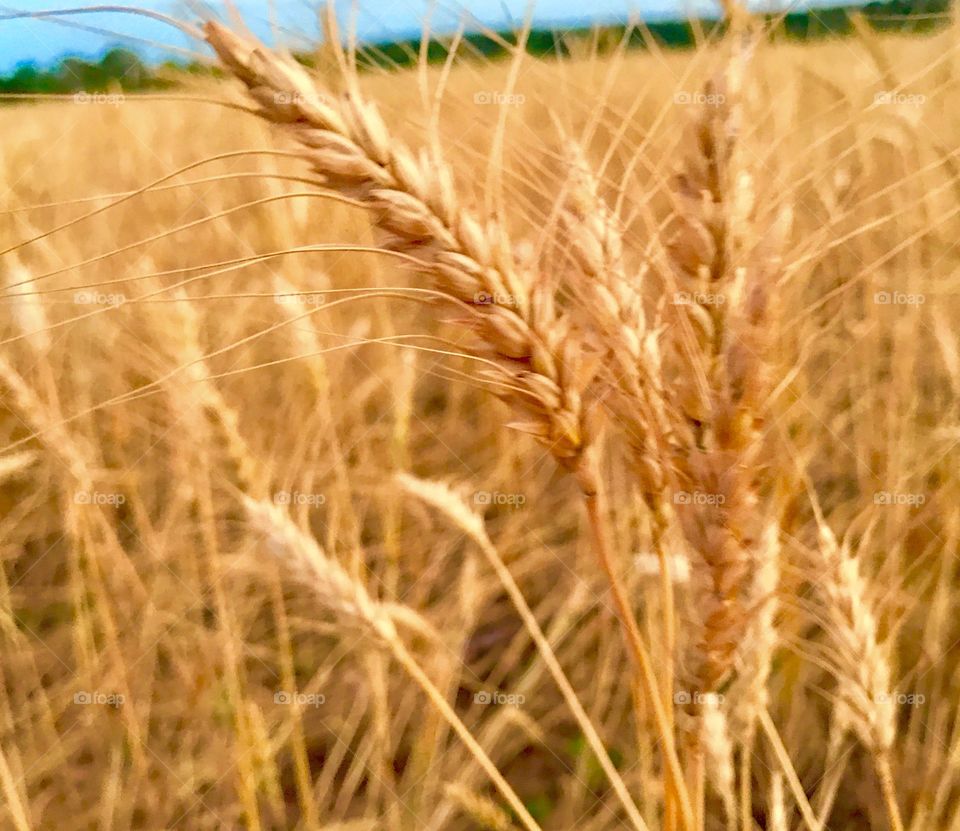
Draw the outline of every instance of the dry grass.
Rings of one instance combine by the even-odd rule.
[[[960,829],[956,551],[960,535],[956,466],[960,389],[955,241],[958,224],[955,34],[789,46],[734,40],[684,54],[584,53],[575,60],[458,61],[408,72],[354,74],[342,53],[319,79],[219,27],[206,33],[240,84],[207,82],[190,95],[257,106],[264,117],[207,102],[145,99],[18,106],[1,126],[3,350],[0,360],[0,828],[455,829]]]

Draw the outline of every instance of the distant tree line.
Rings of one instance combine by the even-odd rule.
[[[18,65],[10,75],[0,78],[0,93],[37,94],[67,94],[77,92],[139,91],[169,87],[173,82],[158,75],[157,71],[147,66],[134,52],[120,48],[114,48],[105,53],[99,60],[94,62],[75,57],[62,58],[52,69],[44,69],[32,62],[25,62]]]
[[[143,91],[173,86],[180,74],[218,74],[210,66],[196,62],[188,64],[170,62],[150,68],[132,51],[114,47],[95,62],[69,56],[50,69],[42,69],[32,62],[22,63],[8,77],[0,77],[0,93],[56,93],[124,91]],[[849,35],[854,31],[853,16],[858,15],[877,31],[911,33],[931,32],[944,25],[949,18],[950,0],[888,0],[854,7],[838,6],[767,16],[776,37],[791,40],[816,40]],[[534,30],[527,35],[526,49],[530,54],[568,56],[575,50],[574,42],[592,42],[600,52],[611,50],[626,37],[630,48],[648,48],[652,41],[665,48],[691,48],[705,36],[718,34],[724,24],[715,20],[653,22],[632,28],[627,36],[627,26],[612,26],[559,33],[548,30]],[[416,39],[365,46],[357,58],[361,66],[409,66],[419,59],[422,43]],[[462,55],[490,59],[506,55],[516,42],[516,33],[505,32],[495,35],[465,34]],[[432,62],[444,61],[448,47],[441,41],[431,41],[426,48],[427,59]],[[314,65],[314,55],[304,54],[296,56],[303,64]]]
[[[943,27],[949,18],[951,0],[889,0],[858,6],[835,6],[792,12],[785,15],[769,14],[765,16],[776,38],[805,41],[847,36],[854,32],[853,16],[858,15],[873,29],[884,32],[927,33]],[[626,36],[629,47],[644,49],[653,42],[664,48],[692,48],[704,37],[719,34],[724,24],[717,20],[694,20],[690,21],[658,21],[631,27],[628,37],[626,26],[608,26],[599,31],[587,29],[558,33],[547,30],[535,30],[529,33],[525,51],[535,55],[570,56],[575,41],[593,41],[600,52],[613,50]],[[364,50],[359,60],[369,65],[404,66],[418,59],[421,47],[419,39],[374,45]],[[465,34],[461,52],[487,58],[505,55],[516,42],[515,33],[499,33],[495,36],[479,34]],[[426,53],[429,61],[440,62],[446,58],[446,46],[438,41],[427,44]]]

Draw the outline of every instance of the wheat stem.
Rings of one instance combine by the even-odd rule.
[[[888,817],[892,831],[905,831],[898,803],[890,759],[888,751],[876,756],[875,762]]]
[[[607,535],[603,490],[593,454],[587,454],[577,474],[588,516],[594,550],[600,566],[608,581],[625,640],[637,677],[635,682],[641,686],[644,697],[650,703],[659,740],[662,746],[667,777],[667,789],[672,791],[678,802],[682,826],[690,831],[694,828],[694,816],[676,750],[672,724],[668,719],[662,697],[662,689],[653,670],[652,661],[643,641],[625,588],[614,564]]]
[[[752,813],[752,767],[753,737],[742,743],[740,751],[739,781],[740,789],[740,825],[741,831],[752,831],[753,824]]]
[[[789,754],[768,712],[765,708],[758,715],[758,720],[773,749],[806,825],[809,831],[818,831],[820,826],[790,759]]]
[[[433,705],[457,734],[503,796],[528,831],[541,831],[540,827],[511,787],[444,698],[437,688],[399,640],[391,639],[388,643],[391,654],[421,688]]]

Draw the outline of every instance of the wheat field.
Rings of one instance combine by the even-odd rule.
[[[960,478],[955,474],[960,440],[960,186],[957,29],[917,38],[871,34],[814,44],[781,43],[738,18],[728,34],[688,51],[597,50],[589,37],[570,42],[571,58],[456,59],[415,69],[354,71],[349,55],[327,46],[314,73],[215,24],[204,30],[226,77],[193,80],[161,95],[90,95],[4,106],[0,130],[0,338],[0,829],[650,830],[960,830],[960,574]]]

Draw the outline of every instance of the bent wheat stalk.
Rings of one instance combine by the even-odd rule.
[[[335,98],[320,91],[303,67],[212,21],[205,25],[206,39],[227,69],[246,85],[251,96],[260,104],[260,116],[280,126],[301,145],[304,159],[321,175],[328,187],[350,197],[372,211],[387,248],[409,254],[440,289],[471,310],[466,322],[478,336],[474,349],[493,366],[492,379],[526,419],[510,426],[536,436],[563,463],[572,467],[582,451],[586,429],[582,395],[590,365],[582,360],[568,319],[556,306],[553,287],[548,280],[516,265],[505,231],[494,223],[482,223],[459,203],[450,166],[424,152],[417,156],[391,136],[376,107],[362,97],[354,74],[344,73],[345,94]],[[332,17],[328,15],[328,42],[339,43]]]
[[[400,639],[388,606],[371,597],[364,586],[349,576],[345,569],[325,554],[313,538],[298,528],[280,507],[265,501],[242,497],[244,507],[252,526],[264,536],[273,552],[287,566],[293,568],[300,578],[309,584],[320,601],[333,611],[362,627],[383,644],[394,658],[421,688],[430,701],[460,738],[508,803],[528,831],[541,831],[539,826],[517,795],[425,672]]]
[[[438,287],[471,310],[466,322],[478,337],[472,351],[494,368],[488,376],[501,396],[522,413],[524,420],[509,426],[535,436],[566,469],[574,473],[583,493],[599,561],[609,581],[624,635],[641,685],[653,711],[672,787],[678,792],[686,827],[691,828],[689,802],[685,793],[670,720],[666,713],[653,667],[610,554],[596,454],[591,451],[591,430],[583,396],[595,371],[595,362],[586,359],[569,317],[558,308],[552,281],[517,263],[504,230],[494,222],[482,223],[458,202],[450,169],[436,153],[416,155],[391,137],[377,109],[361,95],[355,74],[346,69],[345,57],[338,51],[344,93],[335,98],[318,90],[303,67],[210,20],[205,26],[205,37],[226,68],[243,83],[260,106],[260,116],[279,125],[300,144],[305,159],[329,186],[373,211],[376,226],[385,237],[384,246],[410,254]],[[332,7],[327,5],[327,42],[337,51],[339,42]],[[486,302],[506,295],[508,303]]]

